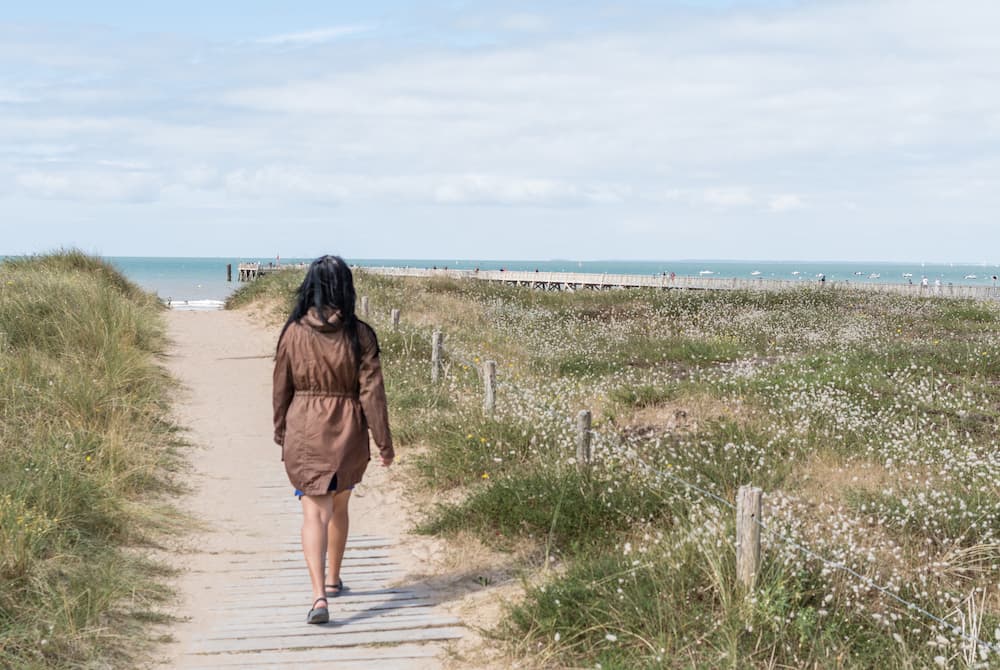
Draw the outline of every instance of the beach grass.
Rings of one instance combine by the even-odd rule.
[[[560,293],[450,279],[394,279],[358,273],[358,291],[369,298],[382,345],[391,414],[401,454],[417,449],[414,483],[444,502],[428,507],[419,530],[446,536],[474,533],[488,546],[522,557],[527,590],[495,632],[530,667],[656,668],[663,667],[859,668],[1000,667],[1000,654],[968,640],[1000,644],[1000,471],[996,447],[1000,433],[1000,305],[968,300],[895,296],[809,287],[777,293],[637,290]],[[735,577],[734,511],[726,504],[745,483],[764,488],[763,566],[755,591],[748,595]],[[576,462],[576,413],[593,410],[593,461],[587,468]],[[497,405],[492,414],[483,411],[480,369],[487,359],[498,363]],[[430,334],[437,328],[446,334],[441,382],[430,383]],[[387,318],[391,308],[402,309],[403,325],[394,333]]]
[[[169,474],[178,467],[179,435],[168,417],[169,394],[173,384],[157,361],[166,348],[162,307],[107,264],[74,250],[30,258],[0,263],[0,438],[4,450],[0,465],[0,666],[21,668],[130,667],[144,650],[145,624],[163,619],[158,607],[169,594],[162,578],[168,570],[148,558],[148,550],[177,517],[163,497],[176,489]]]

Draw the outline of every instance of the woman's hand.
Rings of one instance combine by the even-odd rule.
[[[380,456],[381,466],[384,467],[389,467],[393,462],[394,458],[390,457]]]

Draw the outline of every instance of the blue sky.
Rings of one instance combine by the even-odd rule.
[[[994,36],[1000,5],[982,0],[623,2],[192,2],[21,2],[0,11],[0,253],[31,253],[69,245],[108,255],[305,256],[331,251],[354,257],[835,259],[1000,262],[1000,42]]]

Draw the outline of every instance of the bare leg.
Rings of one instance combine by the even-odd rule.
[[[333,514],[333,495],[328,494],[319,496],[302,496],[303,513],[302,542],[304,555],[309,571],[314,599],[325,598],[324,583],[325,579],[324,570],[325,558],[324,554],[327,546],[327,529]]]
[[[334,585],[339,584],[342,561],[344,556],[349,527],[349,519],[348,508],[351,491],[347,490],[337,493],[333,496],[332,513],[328,527],[328,540],[327,553],[329,564],[329,584]]]

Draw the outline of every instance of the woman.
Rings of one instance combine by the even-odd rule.
[[[303,505],[302,545],[311,580],[314,600],[306,622],[321,623],[329,622],[328,599],[340,595],[345,589],[340,573],[349,526],[348,505],[352,488],[361,480],[370,459],[369,430],[380,452],[381,465],[388,468],[394,457],[376,334],[369,325],[358,320],[355,314],[356,295],[351,270],[339,256],[324,256],[312,262],[297,295],[297,302],[279,337],[273,380],[274,440],[281,447],[287,475]],[[324,576],[324,552],[329,556],[329,584]]]

